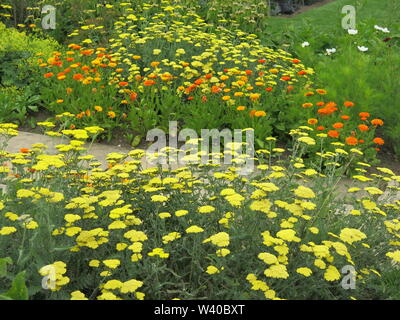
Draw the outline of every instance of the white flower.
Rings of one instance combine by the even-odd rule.
[[[355,35],[358,34],[358,30],[354,29],[348,29],[348,33],[351,35]]]
[[[326,49],[327,54],[330,55],[331,55],[331,54],[336,52],[336,48],[332,48],[330,49]]]
[[[368,48],[364,46],[358,46],[358,48],[361,52],[365,52],[368,51]]]
[[[309,46],[310,44],[310,43],[306,41],[301,44],[301,45],[303,48]]]
[[[390,33],[390,30],[387,28],[386,27],[384,28],[377,25],[376,25],[373,27],[377,30],[381,31],[385,33]]]

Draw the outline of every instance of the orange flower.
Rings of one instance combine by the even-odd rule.
[[[359,113],[359,116],[362,118],[366,118],[370,117],[370,114],[367,112],[363,112]]]
[[[361,131],[368,131],[369,129],[370,128],[366,125],[362,124],[358,126],[358,129]]]
[[[143,85],[147,86],[151,86],[157,83],[153,80],[147,80],[143,82]]]
[[[251,110],[249,113],[251,117],[253,117],[257,111],[255,110]]]
[[[298,72],[298,75],[304,75],[308,73],[306,72],[308,71],[302,70]]]
[[[345,107],[353,107],[355,104],[353,102],[349,101],[345,101],[344,104]]]
[[[98,112],[102,112],[103,110],[104,109],[100,106],[95,106],[94,109]]]
[[[346,144],[350,145],[354,145],[353,146],[358,144],[358,139],[352,136],[348,137],[345,140]]]
[[[50,72],[45,74],[44,75],[45,78],[49,78],[53,76],[55,74]]]
[[[301,62],[299,59],[294,59],[291,61],[295,64],[297,64]]]
[[[311,96],[315,94],[316,93],[310,92],[308,92],[303,95],[307,96]]]
[[[120,81],[122,82],[119,82],[119,86],[122,86],[120,87],[125,86],[126,86],[130,83],[124,81]]]
[[[304,108],[311,107],[313,106],[313,103],[311,103],[307,102],[309,103],[305,103],[301,106]]]
[[[131,101],[135,101],[137,98],[138,94],[134,92],[130,93],[130,99]]]
[[[204,81],[203,79],[198,79],[193,82],[197,85],[201,85]]]
[[[238,106],[236,109],[236,110],[241,111],[245,110],[247,108],[244,106]]]
[[[107,113],[108,117],[112,119],[116,117],[116,116],[115,112],[111,111],[110,111]]]
[[[86,116],[90,117],[91,113],[91,112],[88,108],[85,112]]]
[[[380,119],[373,119],[372,121],[371,119],[371,124],[375,126],[381,126],[385,123]]]
[[[360,138],[358,142],[361,144],[365,142],[365,140],[361,139]]]
[[[373,139],[373,141],[375,144],[382,145],[384,144],[384,140],[381,138],[377,137]]]
[[[249,96],[252,101],[255,101],[259,99],[261,95],[257,93],[251,93]]]
[[[338,131],[334,130],[330,130],[329,132],[328,130],[328,136],[332,137],[333,138],[338,138],[340,134]]]
[[[323,89],[316,89],[316,93],[317,91],[320,95],[324,95],[327,94],[327,91]]]
[[[268,87],[265,89],[267,92],[270,92],[274,89],[272,87]]]
[[[252,73],[252,71],[251,70],[246,70],[245,72],[247,75],[251,75]]]
[[[315,129],[319,131],[324,131],[325,129],[325,127],[323,126],[319,126]]]
[[[344,126],[343,123],[339,122],[338,122],[333,124],[333,128],[338,129],[344,128],[342,127]]]
[[[325,104],[325,103],[321,101],[321,102],[316,103],[317,106],[324,106]]]
[[[20,151],[22,153],[26,153],[24,154],[29,153],[30,149],[26,148],[21,148]]]
[[[74,74],[73,79],[76,80],[82,80],[84,78],[82,74],[78,73],[76,74]]]
[[[313,125],[317,124],[318,122],[318,120],[314,118],[310,118],[312,119],[308,119],[308,124]]]
[[[66,91],[68,95],[72,93],[73,91],[73,89],[71,88],[66,88]]]
[[[265,63],[266,61],[266,59],[262,59],[258,60],[258,63]]]
[[[347,115],[343,115],[340,117],[344,120],[349,120],[350,118],[351,117]]]
[[[291,79],[292,78],[288,76],[284,76],[280,78],[282,79],[280,80],[287,81]]]
[[[266,116],[266,112],[264,111],[257,111],[253,114],[257,117],[262,117]]]
[[[214,85],[213,85],[211,89],[212,93],[218,93],[222,91],[222,89]]]

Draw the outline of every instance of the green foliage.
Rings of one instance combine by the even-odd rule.
[[[19,89],[15,87],[0,88],[0,121],[7,122],[13,121],[17,121],[21,124],[25,123],[32,112],[38,112],[38,104],[40,100],[40,96],[33,93],[29,87],[25,89]]]
[[[37,55],[41,55],[44,58],[49,57],[53,51],[57,49],[57,44],[54,40],[46,39],[40,39],[32,35],[28,35],[24,32],[20,32],[13,28],[6,28],[5,24],[0,23],[0,36],[1,40],[0,45],[0,63],[1,67],[0,72],[0,84],[4,86],[16,86],[20,87],[29,85],[35,83],[35,78],[38,74],[37,61]]]

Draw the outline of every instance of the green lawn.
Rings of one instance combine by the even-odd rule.
[[[336,30],[341,29],[341,20],[345,15],[341,12],[343,7],[346,5],[353,5],[356,9],[356,22],[367,22],[371,24],[386,25],[397,26],[397,31],[400,26],[400,1],[396,0],[337,0],[320,7],[313,9],[297,15],[291,18],[279,17],[271,17],[268,31],[274,33],[280,33],[291,26],[298,26],[306,22],[311,23],[316,32],[327,31],[331,32]]]

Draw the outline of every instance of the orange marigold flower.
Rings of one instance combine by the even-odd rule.
[[[255,101],[259,99],[261,95],[257,93],[251,93],[249,96],[252,101]]]
[[[360,138],[358,142],[361,144],[365,142],[365,140],[361,139]]]
[[[338,123],[334,123],[332,126],[334,127],[332,128],[339,129],[343,128],[343,125],[344,127],[343,123],[339,122],[336,122]]]
[[[345,107],[353,107],[355,104],[353,102],[349,101],[345,101],[344,104]]]
[[[91,112],[88,108],[85,112],[86,116],[90,117],[91,113]]]
[[[317,124],[318,122],[318,120],[314,118],[310,118],[312,119],[308,119],[308,124],[313,125]]]
[[[218,93],[222,91],[222,89],[217,86],[213,85],[215,86],[212,86],[211,91],[213,93]]]
[[[251,75],[253,73],[252,70],[245,70],[245,72],[247,75]]]
[[[270,92],[274,89],[272,87],[268,87],[265,89],[267,92]]]
[[[351,117],[347,115],[343,115],[340,117],[344,120],[349,120],[350,118]]]
[[[116,116],[115,112],[111,111],[107,112],[108,117],[111,118],[115,118]]]
[[[308,102],[306,103],[305,103],[301,106],[304,108],[312,107],[313,105],[313,103]]]
[[[124,81],[120,81],[122,82],[119,82],[119,86],[126,86],[130,83]]]
[[[385,143],[383,139],[378,137],[377,137],[373,139],[373,141],[375,144],[382,145]]]
[[[204,81],[203,79],[198,79],[193,82],[197,85],[201,85]]]
[[[315,94],[314,92],[308,92],[303,95],[307,96],[311,96]]]
[[[280,78],[282,79],[280,80],[287,81],[291,79],[292,78],[288,76],[284,76]]]
[[[366,125],[362,124],[358,126],[358,129],[361,131],[368,131],[369,129],[370,128]]]
[[[352,136],[348,137],[345,140],[346,144],[350,145],[354,145],[353,146],[358,144],[358,139]]]
[[[324,131],[325,129],[325,127],[323,126],[319,126],[315,129],[319,131]]]
[[[325,104],[325,103],[321,101],[315,104],[318,106],[324,106]]]
[[[301,61],[298,59],[293,59],[292,62],[296,64],[300,63]]]
[[[320,95],[324,95],[327,94],[327,91],[323,89],[316,89],[316,92],[320,94]]]
[[[371,124],[375,126],[381,126],[385,123],[380,119],[373,119],[372,121],[371,119]]]
[[[330,130],[329,132],[328,130],[328,136],[332,137],[333,138],[338,138],[340,134],[338,131],[334,130]]]
[[[81,80],[85,77],[80,73],[76,73],[78,74],[74,74],[73,77],[74,80]]]
[[[367,112],[363,112],[359,113],[359,116],[362,118],[366,118],[370,117],[370,114]]]
[[[258,111],[256,110],[251,110],[249,113],[251,117],[255,115],[254,114]]]
[[[95,106],[94,109],[98,112],[102,112],[103,110],[104,109],[100,106]]]
[[[257,111],[253,114],[257,117],[262,117],[266,116],[266,112],[264,111]]]
[[[21,148],[20,151],[22,153],[26,153],[24,154],[29,153],[30,149],[26,148]]]
[[[236,109],[236,110],[241,111],[245,110],[247,108],[244,106],[238,106]]]
[[[260,59],[259,58],[258,63],[265,63],[266,61],[266,59]]]
[[[151,86],[157,83],[153,80],[147,80],[143,82],[143,85],[147,86]]]
[[[298,72],[298,75],[304,75],[308,73],[306,72],[308,71],[302,70]]]
[[[132,92],[131,94],[130,92],[130,99],[131,101],[135,101],[137,98],[138,94],[136,92]]]
[[[45,78],[49,78],[53,76],[55,74],[50,72],[45,74],[44,75]]]

